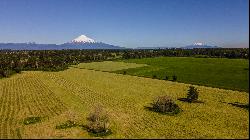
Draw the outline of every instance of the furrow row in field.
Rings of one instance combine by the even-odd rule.
[[[1,82],[0,87],[0,138],[21,138],[21,132],[23,127],[22,120],[29,116],[33,116],[48,117],[58,115],[66,109],[66,106],[56,97],[52,91],[47,88],[45,84],[40,81],[39,79],[35,78],[35,73],[31,76],[26,77],[25,75],[22,77],[10,79]]]
[[[10,135],[13,139],[15,136],[15,122],[17,121],[16,119],[16,115],[18,112],[18,106],[20,106],[18,99],[18,90],[17,92],[16,87],[13,87],[11,93],[13,95],[9,96],[11,97],[10,101],[11,109],[10,109],[11,111],[8,117],[9,119],[9,121],[7,125],[10,127],[9,132],[10,130]],[[12,85],[17,85],[17,80],[12,80],[11,86]]]
[[[12,80],[5,81],[4,84],[2,88],[4,89],[2,93],[5,96],[2,96],[3,100],[3,102],[1,102],[4,106],[2,107],[1,114],[2,121],[1,122],[1,128],[0,133],[4,135],[1,135],[1,138],[15,138],[16,133],[15,132],[15,127],[18,123],[18,121],[16,118],[20,109],[20,97],[19,99],[20,94],[17,88],[19,86],[18,83],[17,79],[10,79]]]
[[[3,101],[0,103],[2,104],[1,111],[1,115],[0,130],[1,130],[0,135],[1,133],[0,138],[8,138],[8,129],[7,127],[9,126],[6,126],[7,118],[7,110],[8,110],[10,109],[6,107],[8,107],[8,99],[10,95],[8,95],[8,91],[6,87],[9,85],[9,82],[4,82],[6,83],[3,83],[2,93],[3,97],[2,95]]]
[[[29,79],[26,84],[28,85],[26,85],[29,90],[30,94],[28,95],[30,98],[29,105],[31,109],[33,115],[36,116],[44,116],[45,113],[46,115],[47,109],[48,108],[41,106],[43,105],[40,101],[39,94],[42,94],[38,92],[36,92],[36,91],[33,84],[33,80],[32,82],[31,79]]]
[[[126,131],[120,130],[118,131],[123,131],[118,133],[124,133],[124,136],[127,136],[132,137],[130,136],[142,137],[140,133],[142,131],[149,135],[150,136],[154,135],[158,136],[159,130],[157,129],[157,125],[162,123],[162,119],[158,120],[156,120],[157,118],[152,119],[150,114],[150,117],[145,111],[143,106],[137,103],[132,97],[128,96],[112,96],[112,94],[103,93],[101,92],[97,92],[87,87],[81,82],[77,82],[64,76],[64,75],[56,73],[57,74],[49,74],[50,79],[54,81],[57,85],[68,90],[69,92],[67,93],[71,93],[78,96],[82,100],[85,105],[86,106],[91,107],[96,104],[100,103],[110,110],[113,120],[117,122],[121,126],[127,127]],[[144,112],[143,115],[138,112]],[[161,136],[165,134],[160,132]],[[75,75],[70,75],[72,76],[76,78]],[[77,77],[80,78],[85,78],[83,77]]]
[[[124,104],[128,106],[131,109],[128,103],[127,103],[128,101],[124,99],[125,100],[117,100],[116,98],[109,95],[104,95],[106,94],[96,92],[85,87],[79,83],[74,82],[67,79],[67,80],[62,77],[58,75],[50,74],[51,79],[56,83],[63,88],[67,89],[74,93],[74,94],[79,96],[83,101],[85,103],[89,105],[93,105],[99,103],[103,103],[101,104],[115,107],[120,108],[122,107],[120,106],[122,103],[124,108]]]
[[[44,82],[43,84],[43,81],[36,78],[37,79],[33,79],[35,84],[34,83],[34,88],[35,86],[37,90],[38,89],[44,94],[42,98],[42,101],[46,103],[47,106],[48,104],[49,109],[53,111],[55,114],[53,115],[58,115],[63,112],[63,111],[68,108],[63,104],[63,102],[59,100],[51,90],[51,89],[48,88]]]
[[[52,116],[60,114],[64,109],[65,111],[65,107],[61,101],[57,99],[57,98],[52,91],[48,89],[44,83],[42,83],[39,79],[35,78],[31,78],[30,81],[29,86],[30,84],[30,88],[35,94],[30,95],[32,96],[33,100],[38,107],[37,108],[42,116]],[[43,108],[40,108],[41,107]]]
[[[52,74],[49,75],[53,81],[61,87],[67,89],[71,91],[76,95],[77,95],[81,98],[83,102],[88,103],[92,103],[99,100],[97,99],[99,98],[95,98],[93,97],[98,97],[97,93],[95,93],[84,87],[79,86],[79,84],[71,82],[71,81],[66,80],[63,78],[59,76]]]
[[[83,87],[95,92],[98,94],[102,94],[107,97],[111,97],[109,101],[104,98],[101,102],[108,108],[113,111],[112,116],[114,120],[118,120],[117,122],[121,124],[122,130],[124,135],[129,137],[145,137],[145,135],[157,138],[160,137],[167,137],[175,135],[176,133],[180,133],[191,136],[195,133],[200,132],[197,130],[189,130],[185,126],[191,125],[190,121],[181,116],[189,116],[191,119],[196,112],[196,106],[199,110],[200,106],[204,109],[204,104],[196,104],[188,105],[184,103],[177,103],[183,105],[184,111],[180,114],[183,114],[179,117],[170,117],[166,115],[165,116],[154,112],[148,111],[144,109],[144,105],[148,104],[150,100],[147,99],[152,99],[158,95],[162,94],[155,91],[155,95],[153,90],[150,89],[151,87],[155,87],[155,83],[153,86],[151,81],[146,81],[148,82],[145,86],[149,85],[150,92],[141,92],[138,97],[138,91],[135,91],[141,88],[139,86],[142,81],[140,77],[138,81],[133,77],[132,77],[125,81],[136,83],[136,85],[126,86],[122,86],[127,83],[123,81],[128,78],[113,74],[109,74],[101,76],[105,80],[99,79],[102,72],[97,72],[78,70],[74,71],[67,71],[57,74],[58,78],[62,78],[66,81],[69,81],[75,83],[75,87]],[[159,86],[167,86],[166,94],[174,94],[170,95],[176,98],[180,97],[179,92],[183,92],[186,90],[186,86],[182,84],[179,85],[170,83],[171,85],[165,83]],[[173,132],[169,132],[169,129],[176,124]],[[117,94],[117,91],[121,91],[126,89],[127,93],[123,92]],[[175,95],[174,89],[178,89],[177,94],[179,96]],[[93,74],[93,78],[90,79],[89,73]],[[185,125],[179,125],[178,121],[183,123]],[[90,85],[92,84],[98,85],[95,87]],[[107,77],[111,80],[106,82]],[[172,118],[177,118],[177,122]],[[189,131],[192,131],[192,134],[189,134]],[[101,82],[97,82],[98,78]],[[99,88],[99,90],[95,90],[95,88]],[[145,132],[142,136],[141,132]],[[98,97],[95,101],[98,102]],[[87,83],[89,80],[91,84]],[[158,84],[160,82],[157,80]],[[111,86],[108,84],[110,82]],[[119,82],[120,86],[117,84]],[[147,100],[145,103],[145,98]],[[176,88],[179,86],[180,88]],[[141,94],[144,93],[144,95]],[[183,132],[180,131],[183,130]]]
[[[20,131],[21,132],[23,127],[22,126],[22,121],[20,121],[24,118],[22,117],[28,112],[25,112],[27,107],[27,103],[25,103],[24,96],[25,92],[24,91],[25,87],[24,82],[25,79],[21,78],[17,78],[16,81],[17,81],[16,86],[16,98],[18,102],[17,111],[15,118],[16,120],[14,124],[13,123],[13,127],[12,131],[14,134],[13,133],[13,138],[18,138],[20,139],[21,137],[22,139]]]
[[[87,104],[92,105],[99,102],[102,103],[109,105],[111,105],[108,103],[112,103],[115,106],[120,105],[121,103],[125,103],[128,101],[124,100],[117,101],[116,98],[111,96],[96,92],[85,87],[79,83],[74,82],[67,79],[65,79],[61,76],[53,74],[49,74],[48,76],[58,85],[63,88],[67,89],[72,92],[76,95],[77,95]]]
[[[135,101],[129,98],[126,99],[122,98],[118,98],[107,94],[103,94],[98,92],[96,92],[85,87],[85,86],[65,78],[61,75],[49,74],[50,78],[54,80],[55,84],[56,83],[63,88],[65,88],[69,90],[74,94],[78,95],[83,101],[86,105],[91,106],[97,103],[101,103],[102,104],[106,107],[111,109],[112,113],[112,117],[116,120],[120,120],[120,122],[122,117],[123,117],[122,122],[126,123],[127,127],[130,127],[129,132],[123,132],[131,136],[140,135],[138,134],[142,131],[150,133],[155,132],[153,129],[158,127],[145,127],[143,126],[148,126],[145,122],[153,126],[157,126],[155,124],[155,120],[151,118],[143,118],[147,121],[142,121],[143,115],[136,114],[136,112],[142,112],[142,110],[144,110],[143,106],[138,106],[141,108],[137,108]],[[126,114],[124,116],[120,115],[122,114]],[[160,122],[162,120],[160,120],[156,122]],[[124,123],[120,123],[121,126]],[[127,121],[125,120],[130,119]]]

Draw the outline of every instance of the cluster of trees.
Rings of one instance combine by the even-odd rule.
[[[0,77],[7,77],[15,73],[19,73],[23,70],[30,70],[53,71],[58,71],[62,70],[67,69],[69,65],[77,64],[83,62],[87,62],[108,60],[119,59],[144,58],[151,57],[168,56],[187,57],[191,56],[196,57],[211,57],[240,58],[249,59],[249,48],[212,48],[207,48],[199,49],[195,49],[166,49],[144,50],[134,50],[130,49],[124,50],[29,50],[20,50],[16,51],[12,50],[0,50]]]
[[[249,59],[249,48],[202,48],[186,49],[175,48],[171,49],[165,49],[145,50],[127,50],[123,52],[122,58],[126,59],[137,58],[157,57],[162,56],[167,56],[186,57],[191,57],[189,56],[196,57],[207,57],[226,58],[236,58]]]
[[[1,50],[0,53],[0,77],[7,77],[15,73],[18,73],[23,70],[31,70],[52,71],[58,71],[62,70],[67,69],[69,65],[77,64],[83,62],[99,61],[106,60],[115,59],[120,52],[116,50],[51,50],[21,51]]]
[[[174,115],[180,113],[182,110],[174,101],[170,96],[165,95],[163,96],[159,96],[154,99],[152,103],[150,103],[150,106],[145,106],[145,108],[150,110],[164,114]],[[179,98],[178,100],[187,102],[192,103],[205,103],[203,102],[198,100],[198,98],[199,94],[198,89],[193,86],[190,86],[188,91],[187,96],[186,98]]]

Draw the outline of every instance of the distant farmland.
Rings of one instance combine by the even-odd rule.
[[[192,84],[209,86],[214,87],[234,90],[245,91],[249,91],[249,59],[239,59],[217,58],[205,58],[183,57],[159,57],[157,58],[131,59],[121,61],[125,62],[141,64],[147,64],[148,66],[144,67],[132,68],[127,70],[121,70],[116,73],[122,73],[126,71],[127,74],[148,77],[153,78],[154,75],[157,79],[165,79],[167,75],[170,81],[172,80],[172,76],[175,75],[177,76],[177,81],[180,82]]]
[[[65,129],[56,129],[56,126],[60,125],[69,120],[74,121],[80,124],[86,124],[86,117],[96,104],[102,104],[107,110],[110,116],[112,134],[103,138],[249,138],[249,110],[232,105],[233,103],[248,104],[249,98],[249,94],[245,92],[236,91],[200,86],[195,86],[199,91],[199,99],[205,103],[188,103],[179,101],[178,99],[186,96],[189,84],[174,82],[163,80],[133,76],[93,70],[88,69],[96,69],[108,71],[124,70],[133,67],[133,69],[126,70],[128,74],[138,69],[152,68],[152,66],[139,65],[119,62],[94,62],[95,67],[90,66],[94,63],[74,65],[65,71],[55,72],[25,71],[20,74],[16,74],[8,78],[0,79],[0,138],[94,138],[88,132],[79,126]],[[160,95],[168,95],[180,106],[183,111],[179,114],[175,116],[164,115],[144,109],[144,106],[148,105],[155,97]],[[25,125],[23,122],[27,117],[41,117],[41,121],[34,124]],[[151,59],[140,59],[149,65],[149,61],[155,61],[168,59],[170,58],[156,58],[155,60]],[[246,67],[244,61],[242,66],[238,66],[238,69]],[[177,81],[181,80],[182,75],[176,74],[178,77]],[[141,60],[127,60],[130,62]],[[200,67],[198,70],[203,71]]]

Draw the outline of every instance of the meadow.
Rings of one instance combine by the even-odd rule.
[[[199,91],[199,99],[205,103],[191,103],[182,102],[176,99],[186,96],[189,84],[175,82],[115,73],[100,71],[115,71],[132,67],[135,69],[146,68],[151,66],[139,65],[120,62],[95,62],[95,68],[101,70],[89,70],[90,63],[75,65],[66,70],[57,72],[25,71],[14,75],[9,78],[0,79],[0,138],[94,138],[88,132],[79,126],[65,129],[56,129],[56,126],[60,125],[69,120],[74,121],[80,124],[85,124],[87,116],[96,104],[100,104],[104,106],[110,116],[112,134],[103,138],[249,138],[249,110],[235,106],[228,103],[236,103],[249,104],[249,95],[247,92],[235,91],[209,87],[194,85]],[[148,105],[153,99],[160,95],[169,95],[180,106],[183,111],[175,116],[164,115],[144,109],[144,106]],[[24,119],[28,117],[41,117],[41,121],[36,123],[27,125],[23,124]],[[181,76],[177,75],[180,80]],[[130,62],[135,60],[129,60]]]
[[[184,57],[158,57],[156,58],[130,59],[121,61],[125,62],[130,63],[145,64],[149,65],[145,67],[132,68],[127,70],[123,70],[117,71],[117,73],[123,73],[126,71],[126,74],[153,78],[155,75],[157,79],[165,79],[167,75],[170,81],[172,80],[172,76],[175,75],[177,76],[177,81],[190,84],[201,85],[220,88],[235,90],[244,91],[249,92],[249,59],[239,59],[217,58],[206,58]]]
[[[124,69],[137,68],[147,66],[149,65],[144,64],[128,63],[120,62],[106,61],[102,61],[104,62],[99,62],[83,63],[79,63],[81,64],[70,66],[76,68],[94,70],[107,72],[123,70]]]

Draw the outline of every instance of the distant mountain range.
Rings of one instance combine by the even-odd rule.
[[[126,48],[108,44],[101,42],[97,42],[94,40],[84,35],[80,35],[80,36],[76,38],[69,42],[62,44],[59,45],[55,44],[45,44],[27,43],[0,43],[0,49],[4,49],[19,50],[53,50],[72,49],[126,49]]]
[[[138,47],[136,48],[134,49],[165,49],[174,48],[172,47]]]
[[[206,45],[202,43],[194,43],[194,44],[182,47],[138,47],[134,49],[175,49],[173,48],[179,49],[177,48],[186,49],[201,48],[221,48],[217,46],[212,46]]]
[[[46,44],[26,43],[0,43],[0,49],[23,50],[53,50],[72,49],[128,49],[130,48],[121,47],[104,43],[102,42],[96,42],[95,40],[88,37],[84,35],[80,35],[80,36],[76,38],[69,42],[62,44],[59,45],[55,44]],[[189,45],[184,47],[179,47],[183,49],[203,48],[220,48],[216,46],[209,46],[202,43],[194,43],[193,45]],[[178,47],[138,47],[134,49],[167,49],[176,48]]]
[[[189,45],[184,47],[180,47],[183,49],[187,49],[200,48],[221,48],[217,46],[212,46],[206,45],[202,43],[194,43],[193,45]]]
[[[54,44],[43,44],[27,43],[0,43],[0,49],[4,49],[19,50],[46,50],[59,49],[60,47],[58,45]]]

